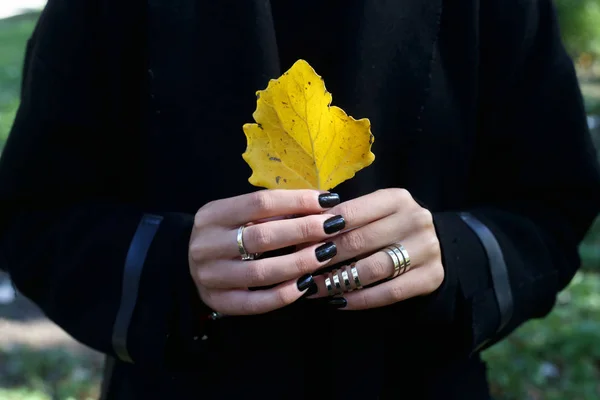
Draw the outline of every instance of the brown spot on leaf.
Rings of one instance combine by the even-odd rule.
[[[282,101],[281,103],[285,105],[286,105],[289,103]]]
[[[263,130],[263,128],[262,124],[258,123],[257,125],[259,129]]]
[[[281,159],[280,159],[276,157],[269,157],[269,160],[277,162],[281,162]]]
[[[287,183],[287,179],[284,178],[284,183]]]
[[[281,178],[280,176],[276,176],[275,180],[278,185]]]
[[[310,81],[306,82],[309,84],[307,85],[311,85],[311,82]]]

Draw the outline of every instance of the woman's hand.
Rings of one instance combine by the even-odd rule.
[[[336,246],[331,242],[325,243],[330,236],[344,228],[344,218],[323,211],[339,203],[338,195],[308,190],[264,190],[240,196],[211,202],[197,211],[189,248],[189,261],[190,271],[204,303],[215,311],[229,315],[244,315],[265,313],[290,304],[302,296],[316,293],[317,289],[311,274],[329,262],[336,253]],[[307,242],[317,243],[288,255],[254,260],[242,261],[237,238],[240,226],[247,226],[242,230],[243,246],[247,253],[261,253]],[[250,291],[248,287],[259,287],[280,284],[270,289]],[[299,214],[308,216],[291,219],[281,219],[286,216]]]
[[[347,232],[341,234],[333,240],[337,247],[337,255],[333,258],[332,263],[338,263],[354,258],[359,259],[355,265],[361,286],[376,285],[364,289],[343,293],[343,298],[334,298],[329,302],[333,306],[349,310],[365,309],[385,306],[414,297],[432,293],[440,286],[444,278],[440,247],[434,227],[431,213],[419,205],[405,189],[386,189],[340,204],[328,212],[344,215]],[[399,243],[403,245],[410,259],[410,265],[398,277],[394,277],[394,258],[384,251],[387,246]],[[350,265],[346,269],[346,282],[339,271],[338,276],[342,290],[356,289]],[[320,289],[315,297],[324,297],[332,294],[326,289],[325,279],[332,275],[327,274],[314,277]],[[398,260],[402,261],[402,255],[398,254]],[[335,286],[330,278],[331,284],[335,292]],[[345,287],[349,279],[350,288]]]

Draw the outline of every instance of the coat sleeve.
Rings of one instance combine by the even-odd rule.
[[[489,347],[529,319],[543,317],[553,308],[557,294],[569,283],[580,265],[578,246],[600,209],[600,175],[596,155],[587,126],[582,98],[572,62],[562,44],[555,11],[550,0],[533,1],[482,2],[480,28],[479,115],[475,158],[473,164],[468,207],[454,212],[433,213],[442,251],[446,277],[442,286],[434,295],[430,304],[432,313],[457,327],[456,331],[465,343],[461,348],[470,353]]]
[[[25,62],[21,103],[0,163],[0,267],[8,271],[17,288],[36,303],[55,322],[76,339],[97,350],[129,362],[162,364],[190,352],[193,337],[202,334],[204,327],[200,317],[210,312],[200,301],[188,271],[187,249],[194,215],[146,208],[141,198],[141,138],[143,115],[143,42],[142,32],[135,38],[135,19],[114,20],[108,26],[102,23],[105,14],[101,2],[50,0],[29,43]],[[133,34],[108,43],[108,32],[119,31],[119,23]]]

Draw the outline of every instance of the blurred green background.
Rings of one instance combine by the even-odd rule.
[[[600,398],[600,217],[581,246],[583,266],[567,289],[560,294],[556,307],[546,319],[529,321],[504,341],[485,352],[484,357],[488,361],[491,387],[496,399],[513,399],[588,400]],[[23,321],[11,323],[11,318],[21,312],[10,304],[0,305],[0,330],[12,333],[13,340],[0,339],[0,400],[35,399],[97,399],[102,359],[98,354],[61,339],[54,342],[35,338],[35,329],[41,329],[39,336],[47,339],[56,333],[58,328],[43,327]],[[564,40],[576,64],[589,116],[600,114],[600,0],[558,0],[557,4]],[[17,109],[24,46],[40,13],[30,12],[21,15],[0,20],[0,150],[4,144]],[[600,146],[600,127],[593,131],[595,142]],[[19,307],[29,307],[20,303]]]

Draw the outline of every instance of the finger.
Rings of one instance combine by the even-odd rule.
[[[246,227],[243,232],[243,241],[246,251],[250,253],[259,253],[282,248],[302,243],[322,241],[343,229],[345,225],[345,221],[343,217],[329,214],[320,214],[293,219],[288,219],[257,224]],[[232,252],[232,256],[240,255],[236,244],[236,241],[231,239],[237,236],[237,230],[230,232],[226,245]]]
[[[442,267],[436,264],[429,264],[412,270],[398,277],[366,289],[358,290],[344,294],[347,304],[342,310],[361,310],[381,307],[393,304],[411,298],[432,293],[441,285],[444,275]]]
[[[283,307],[293,303],[301,297],[309,289],[299,290],[296,280],[291,280],[269,289],[257,291],[250,291],[242,289],[224,290],[208,290],[209,305],[215,304],[219,306],[211,306],[214,310],[224,314],[233,316],[238,315],[252,315],[266,313]]]
[[[363,257],[372,253],[388,245],[402,240],[410,236],[415,229],[415,225],[411,219],[407,219],[404,215],[396,213],[374,222],[368,224],[362,227],[341,234],[333,239],[336,244],[338,252],[332,263],[337,263],[357,257]]]
[[[329,212],[338,215],[343,215],[346,220],[346,229],[351,229],[362,226],[390,215],[398,212],[402,212],[415,204],[409,192],[403,189],[383,189],[371,193],[361,197],[344,202],[332,208]]]
[[[373,254],[356,262],[355,266],[361,285],[366,286],[391,278],[395,272],[394,265],[394,261],[388,253],[382,249]],[[420,235],[407,238],[402,244],[411,261],[409,266],[401,270],[403,275],[412,269],[429,262],[437,253],[436,244]],[[315,298],[329,296],[326,286],[325,281],[329,274],[314,276],[318,289],[318,293],[310,297]],[[345,287],[342,272],[342,268],[340,268],[337,273],[339,279],[343,289],[347,291],[349,288]],[[346,266],[345,269],[350,275],[350,266]],[[351,282],[351,289],[355,289],[355,285]],[[399,261],[403,260],[401,255]]]
[[[313,214],[321,212],[340,202],[338,195],[329,193],[324,193],[314,190],[262,190],[252,193],[216,201],[208,204],[199,210],[196,217],[204,223],[234,227],[253,221],[266,219],[278,216],[294,214]]]
[[[205,287],[222,289],[260,287],[275,284],[312,273],[328,263],[335,252],[335,245],[330,242],[324,244],[314,245],[291,254],[251,261],[238,261],[224,260],[216,262],[206,267],[197,268],[196,277],[201,285]]]

